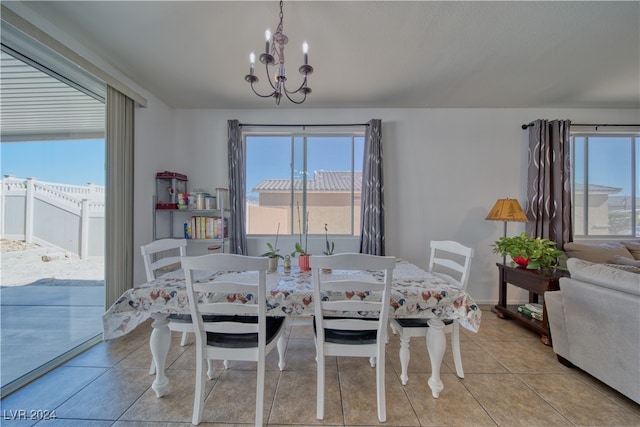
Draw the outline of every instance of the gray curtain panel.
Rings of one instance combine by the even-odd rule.
[[[382,124],[380,119],[372,119],[368,124],[365,135],[364,156],[362,187],[362,212],[361,225],[360,252],[366,254],[385,256],[384,211],[383,155],[382,142]]]
[[[570,120],[535,120],[529,128],[527,207],[526,211],[530,220],[525,227],[529,236],[547,238],[556,242],[558,248],[562,248],[565,243],[572,241],[571,191],[570,166]]]
[[[134,101],[111,86],[107,86],[106,119],[106,200],[105,299],[106,307],[111,306],[125,291],[133,286],[133,259],[140,254],[133,251],[133,185],[134,163],[134,125],[135,105]]]
[[[230,252],[236,254],[247,255],[247,244],[245,224],[244,220],[245,216],[245,189],[246,185],[245,166],[245,153],[240,124],[238,120],[228,120],[228,151],[229,173],[229,208],[231,211],[229,222]]]

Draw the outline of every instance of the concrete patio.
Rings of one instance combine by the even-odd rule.
[[[104,269],[102,259],[81,260],[47,248],[28,248],[28,249],[3,252],[1,261],[0,314],[0,363],[2,367],[0,374],[2,388],[8,384],[92,338],[102,333],[101,316],[104,312]]]

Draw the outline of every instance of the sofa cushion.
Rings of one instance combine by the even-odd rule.
[[[604,264],[590,262],[575,258],[571,258],[567,260],[567,266],[569,270],[571,278],[607,288],[616,290],[634,295],[640,295],[640,275],[630,272],[608,266]]]
[[[633,265],[615,264],[603,264],[605,265],[614,268],[630,272],[637,274],[640,274],[640,267],[632,266]]]
[[[627,265],[630,266],[640,267],[640,260],[625,257],[621,256],[616,256],[613,260],[613,264]]]
[[[612,263],[614,258],[617,256],[623,256],[629,258],[633,258],[632,255],[624,244],[611,242],[593,243],[581,243],[571,242],[565,244],[563,248],[569,258],[577,258],[595,263]]]
[[[631,254],[635,260],[640,260],[640,240],[638,241],[624,241],[622,242]]]

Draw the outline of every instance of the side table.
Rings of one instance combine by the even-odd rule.
[[[507,305],[507,283],[529,291],[529,303],[539,303],[539,297],[547,291],[559,290],[559,279],[569,274],[563,270],[554,270],[545,274],[537,270],[531,270],[524,268],[511,267],[505,264],[497,263],[499,270],[499,300],[495,308],[498,318],[510,318],[541,334],[541,342],[547,346],[551,346],[551,337],[547,318],[546,305],[543,304],[543,311],[542,320],[532,319],[522,314],[517,311],[518,305]]]

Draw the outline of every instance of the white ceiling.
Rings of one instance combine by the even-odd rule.
[[[308,83],[314,91],[300,108],[438,108],[453,107],[640,108],[640,1],[582,1],[572,2],[550,1],[461,2],[455,1],[288,1],[284,3],[284,32],[289,38],[286,63],[291,87],[301,82],[297,69],[302,62],[301,43],[309,42],[309,61],[315,70]],[[177,108],[276,108],[273,99],[257,98],[244,80],[250,51],[263,52],[265,28],[276,29],[279,10],[277,1],[43,1],[29,1],[24,4],[61,28],[167,104]],[[262,65],[256,63],[256,74],[264,81]],[[288,108],[292,105],[284,99],[280,107]]]

